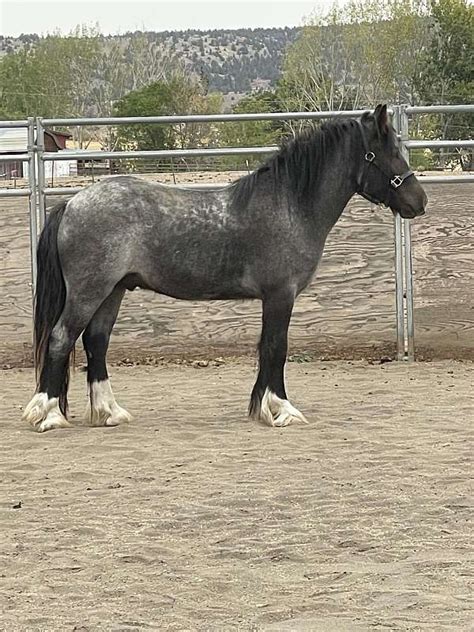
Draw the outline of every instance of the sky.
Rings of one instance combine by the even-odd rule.
[[[45,34],[58,29],[67,34],[78,24],[94,25],[98,23],[103,34],[114,34],[137,30],[162,31],[166,30],[207,29],[233,29],[243,27],[271,27],[300,26],[306,17],[312,14],[315,9],[327,7],[332,4],[332,0],[239,0],[217,0],[211,1],[189,0],[95,0],[0,0],[0,35],[9,36],[17,36],[23,33]]]

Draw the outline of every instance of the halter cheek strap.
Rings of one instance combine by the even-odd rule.
[[[408,170],[400,175],[396,174],[392,175],[388,174],[376,159],[375,153],[370,150],[368,144],[362,124],[358,119],[357,121],[361,134],[365,153],[364,158],[364,167],[361,180],[359,183],[359,187],[357,192],[376,204],[386,204],[389,194],[391,188],[396,190],[402,185],[407,178],[414,174],[412,170]],[[364,191],[364,189],[366,182],[368,169],[371,164],[387,177],[387,189],[384,200],[378,200],[373,196]]]

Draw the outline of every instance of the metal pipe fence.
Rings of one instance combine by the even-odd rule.
[[[412,324],[407,321],[412,317],[413,310],[408,309],[407,304],[408,297],[414,294],[407,291],[407,282],[412,285],[412,278],[407,276],[405,273],[407,269],[407,256],[411,259],[411,249],[409,252],[406,247],[407,241],[411,244],[410,235],[410,226],[409,221],[402,218],[399,214],[394,214],[395,240],[395,283],[396,305],[397,327],[397,360],[403,360],[406,358],[413,359],[410,354],[411,344],[407,333],[412,330]],[[408,137],[407,120],[401,107],[396,107],[395,114],[393,120],[393,124],[401,142],[401,149],[406,159],[408,153],[404,145],[404,140]]]
[[[25,128],[29,126],[29,119],[24,120],[4,121],[0,121],[0,129],[7,128]]]
[[[474,148],[474,140],[409,140],[409,117],[424,114],[474,113],[474,105],[415,106],[400,105],[395,107],[396,111],[394,121],[400,139],[402,153],[407,161],[410,162],[410,149]],[[415,356],[414,290],[413,283],[413,271],[411,233],[411,227],[408,220],[403,220],[397,215],[394,223],[401,223],[398,232],[402,243],[399,247],[403,250],[402,266],[396,258],[396,276],[397,280],[403,277],[404,347],[403,358],[412,361]],[[448,183],[452,184],[470,182],[474,182],[474,176],[429,176],[420,178],[420,183]],[[397,339],[398,359],[402,358],[400,338]]]
[[[474,148],[474,140],[465,140],[467,141],[459,140],[407,140],[403,143],[407,149],[422,148]]]
[[[13,162],[26,162],[28,166],[28,188],[16,188],[16,187],[0,189],[0,198],[13,197],[28,197],[29,216],[30,254],[31,282],[32,294],[34,299],[37,272],[36,263],[36,253],[38,237],[37,208],[39,193],[36,184],[36,174],[37,170],[36,159],[35,134],[35,119],[32,117],[26,120],[10,121],[0,121],[0,129],[16,129],[27,128],[27,153],[5,154],[0,154],[0,163]]]
[[[474,104],[463,104],[461,105],[441,105],[419,106],[405,106],[405,111],[407,115],[432,114],[443,114],[466,113],[474,113]]]
[[[59,187],[47,186],[45,164],[49,162],[72,160],[138,160],[238,156],[248,155],[263,156],[272,154],[277,150],[277,146],[257,147],[225,147],[190,149],[145,151],[120,151],[68,150],[57,152],[45,152],[45,130],[57,127],[82,127],[86,126],[103,127],[143,124],[215,123],[222,122],[313,120],[361,116],[365,110],[342,111],[223,114],[141,117],[124,117],[61,119],[32,118],[19,121],[0,121],[0,128],[27,128],[28,144],[26,153],[0,155],[0,162],[19,161],[28,162],[28,188],[0,188],[0,197],[28,197],[29,208],[32,289],[34,293],[36,278],[36,251],[39,235],[46,220],[46,199],[50,196],[72,196],[84,187]],[[412,253],[410,223],[396,215],[394,221],[397,359],[413,360],[415,339]],[[469,149],[474,147],[474,140],[409,140],[409,118],[417,115],[432,114],[474,113],[474,105],[434,106],[413,106],[397,105],[389,110],[393,116],[394,126],[398,134],[404,156],[408,161],[410,149],[435,149],[444,148]],[[421,183],[455,184],[474,181],[474,175],[457,176],[420,176]],[[209,183],[179,185],[189,188],[219,189],[226,185]]]
[[[13,188],[0,189],[0,198],[5,197],[30,197],[32,193],[32,189],[28,188],[17,189],[12,187]]]
[[[452,176],[419,176],[421,183],[432,183],[455,184],[471,182],[474,182],[474,175]]]
[[[255,113],[223,114],[193,115],[136,117],[79,118],[75,119],[42,119],[42,123],[45,127],[64,126],[115,126],[135,124],[171,124],[239,121],[284,120],[314,120],[330,118],[359,117],[367,110],[338,110],[336,111],[308,112]],[[394,110],[389,110],[391,114]]]
[[[113,160],[167,158],[209,156],[250,155],[266,155],[274,153],[278,149],[277,145],[268,147],[220,148],[184,149],[175,150],[111,151],[85,151],[77,152],[73,151],[49,152],[42,153],[42,160],[47,161],[78,159],[87,160],[115,159]]]

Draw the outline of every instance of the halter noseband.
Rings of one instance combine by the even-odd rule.
[[[377,162],[375,153],[370,150],[368,144],[361,121],[357,120],[358,125],[361,133],[365,154],[364,157],[364,167],[361,180],[359,183],[359,187],[357,192],[365,197],[370,201],[376,204],[387,204],[390,188],[397,189],[402,185],[407,178],[414,174],[413,170],[408,170],[400,175],[391,175],[387,173],[381,165]],[[385,196],[385,200],[378,200],[373,196],[364,191],[365,182],[369,165],[375,166],[380,172],[386,176],[388,180],[387,191]]]

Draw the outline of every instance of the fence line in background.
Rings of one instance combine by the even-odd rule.
[[[19,161],[28,163],[28,188],[0,188],[0,197],[28,197],[29,214],[32,287],[34,292],[36,280],[36,250],[39,236],[46,219],[46,196],[73,195],[84,187],[46,187],[45,163],[71,159],[86,160],[116,160],[174,158],[188,158],[201,156],[268,155],[277,151],[277,146],[259,147],[238,147],[145,151],[80,151],[68,150],[58,153],[45,151],[45,128],[77,126],[112,126],[145,124],[211,123],[228,121],[309,120],[361,116],[365,110],[348,110],[344,111],[224,114],[142,117],[124,117],[62,119],[31,118],[17,121],[0,121],[0,128],[27,128],[28,141],[26,153],[0,155],[0,162]],[[396,320],[397,340],[397,359],[414,360],[414,318],[412,253],[410,223],[396,214],[394,221]],[[474,140],[409,140],[409,117],[424,114],[474,113],[474,105],[434,106],[415,106],[397,105],[390,110],[400,141],[403,154],[408,161],[410,149],[430,148],[474,148]],[[474,175],[420,177],[420,183],[447,183],[474,182]],[[181,185],[190,188],[218,189],[226,185],[212,183]]]
[[[35,118],[31,117],[26,120],[10,121],[0,121],[0,129],[16,129],[27,128],[27,152],[20,154],[0,154],[0,163],[7,162],[26,162],[28,165],[28,188],[12,188],[0,189],[0,198],[9,197],[28,197],[29,215],[30,253],[31,279],[31,287],[34,300],[37,270],[36,253],[38,237],[39,233],[37,220],[38,216],[37,210],[39,193],[36,182],[36,176],[37,170],[35,137],[36,123]]]

